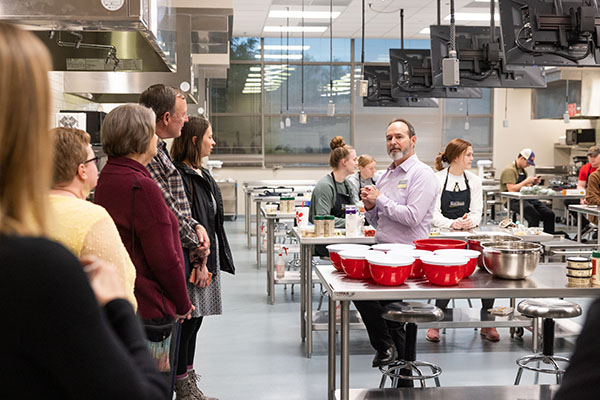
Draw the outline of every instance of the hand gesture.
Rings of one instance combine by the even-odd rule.
[[[205,256],[207,256],[210,252],[210,240],[208,234],[206,230],[202,225],[198,224],[195,228],[199,243],[199,248],[203,251],[205,252]]]
[[[97,299],[98,303],[102,306],[115,299],[120,298],[125,298],[126,296],[124,285],[119,276],[115,266],[95,256],[87,255],[80,258],[84,271],[87,275],[91,286]]]

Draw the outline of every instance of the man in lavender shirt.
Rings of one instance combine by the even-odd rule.
[[[428,237],[435,201],[439,191],[436,177],[432,169],[418,159],[414,151],[417,138],[414,128],[409,122],[403,119],[395,119],[389,123],[386,133],[386,141],[387,151],[393,161],[375,186],[369,186],[361,189],[361,198],[365,206],[367,219],[371,225],[377,228],[376,238],[379,243],[406,243],[411,244],[414,240]],[[392,363],[398,357],[403,359],[405,339],[404,324],[385,320],[381,316],[383,306],[394,301],[355,301],[355,305],[366,325],[370,341],[376,352],[372,365],[378,367]],[[400,386],[412,386],[412,381],[400,380]],[[410,372],[402,370],[405,375]]]

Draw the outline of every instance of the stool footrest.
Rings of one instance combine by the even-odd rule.
[[[386,366],[379,367],[380,372],[385,376],[392,378],[396,378],[410,380],[415,380],[432,379],[438,377],[442,373],[442,369],[435,364],[423,361],[406,361],[400,360]],[[403,375],[398,372],[403,369],[409,369],[416,372],[418,375]],[[429,367],[432,371],[430,375],[425,375],[418,367]]]
[[[567,357],[553,356],[548,356],[541,354],[530,355],[519,358],[516,362],[519,367],[525,369],[536,372],[546,373],[553,374],[564,374],[565,370],[560,368],[557,362],[562,362],[569,363],[570,361]],[[543,364],[552,365],[553,369],[537,367],[528,365],[528,364],[533,362],[542,362]]]

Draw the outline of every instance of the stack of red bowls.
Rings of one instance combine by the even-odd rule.
[[[397,286],[401,285],[405,282],[409,275],[415,260],[414,258],[404,255],[395,254],[391,252],[386,254],[381,252],[372,251],[371,254],[367,255],[371,276],[376,283],[387,286]]]
[[[469,277],[476,269],[479,257],[481,254],[481,252],[475,250],[465,249],[442,249],[434,251],[434,255],[440,255],[453,257],[454,256],[465,257],[469,259],[464,271],[463,278]]]
[[[465,268],[469,261],[469,258],[458,256],[434,255],[420,257],[426,277],[432,284],[442,286],[450,286],[457,285],[463,277]]]
[[[327,250],[328,250],[330,259],[332,263],[336,270],[341,271],[343,270],[341,260],[339,256],[339,252],[346,250],[354,249],[367,250],[370,248],[368,245],[354,244],[333,244],[326,246]]]
[[[367,256],[374,252],[370,251],[372,250],[356,248],[358,249],[352,249],[344,250],[338,253],[341,260],[342,267],[347,276],[354,279],[367,279],[371,277]]]
[[[421,278],[425,275],[422,266],[421,257],[431,255],[433,255],[433,251],[415,249],[403,253],[409,256],[415,258],[415,263],[414,263],[409,276],[409,279],[414,279]]]

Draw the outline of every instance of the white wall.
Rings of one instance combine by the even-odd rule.
[[[49,73],[49,78],[51,94],[51,126],[55,127],[54,120],[54,114],[63,109],[83,110],[85,106],[90,104],[90,101],[79,97],[63,93],[64,87],[63,72],[57,71],[53,71]]]
[[[542,166],[549,166],[554,165],[554,143],[558,143],[558,138],[564,135],[566,129],[587,128],[595,127],[590,120],[571,120],[569,124],[565,124],[562,120],[532,120],[531,89],[495,89],[494,95],[493,142],[493,161],[498,175],[504,167],[514,159],[522,148],[532,148],[536,157],[536,164]],[[509,125],[507,129],[503,127],[505,100],[508,93],[508,105],[507,109]]]

